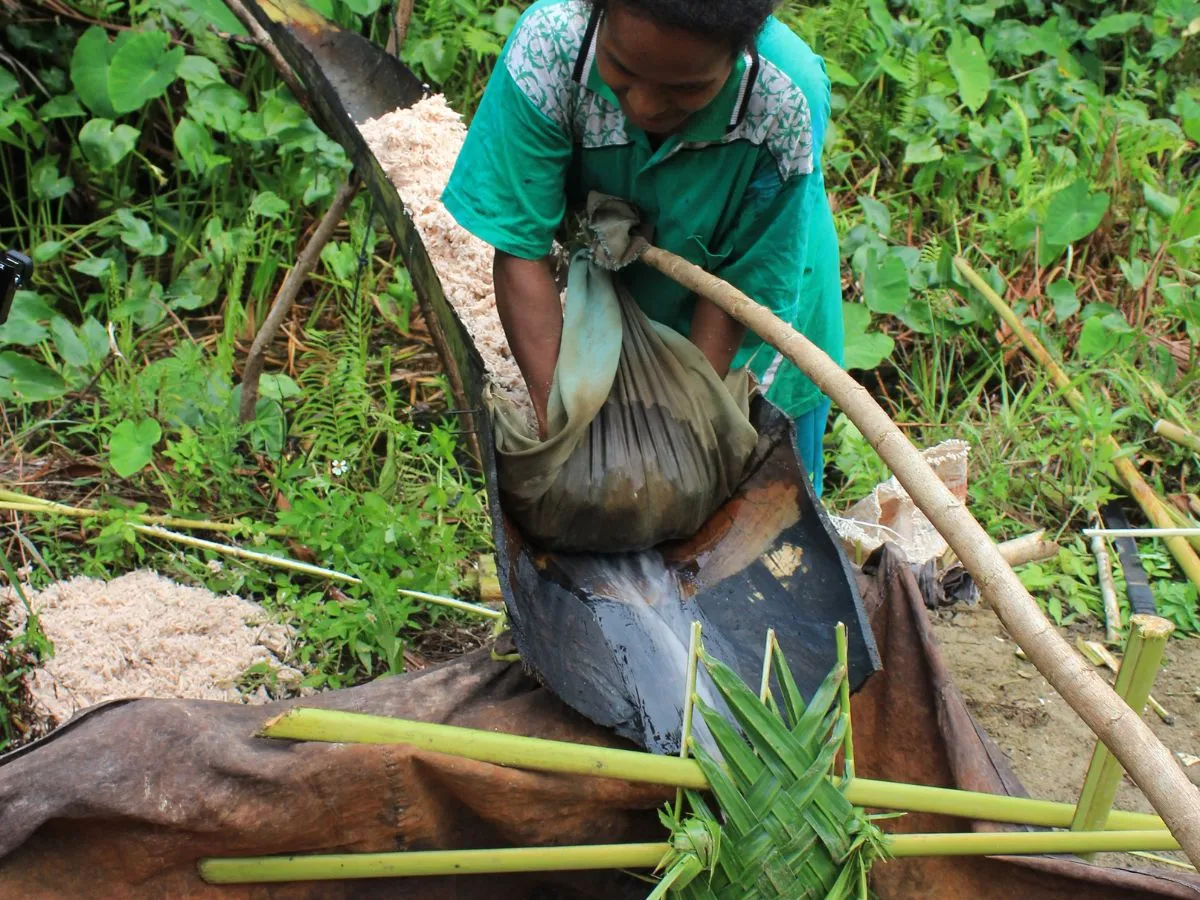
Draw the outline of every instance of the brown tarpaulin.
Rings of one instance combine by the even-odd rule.
[[[36,744],[0,760],[0,897],[401,898],[405,900],[522,900],[645,897],[647,885],[614,872],[526,878],[500,876],[239,887],[208,887],[195,874],[198,857],[296,852],[355,852],[653,840],[663,837],[655,813],[672,791],[599,779],[534,774],[409,750],[403,747],[296,744],[254,738],[255,729],[288,703],[262,708],[193,701],[138,700],[96,707]],[[920,595],[908,569],[886,553],[862,584],[885,667],[854,701],[857,764],[863,776],[997,792],[1022,793],[997,750],[978,732],[936,651]],[[427,671],[307,699],[305,704],[376,713],[620,747],[621,742],[573,713],[513,665],[492,661],[484,651]],[[1200,879],[1099,868],[1065,858],[896,860],[875,866],[874,883],[880,898],[1061,898],[1200,897]],[[885,824],[903,831],[964,831],[970,824],[948,817],[913,814]]]

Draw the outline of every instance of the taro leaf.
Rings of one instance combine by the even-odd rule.
[[[55,347],[61,357],[68,365],[78,368],[84,367],[90,362],[91,358],[87,347],[71,324],[65,317],[58,316],[52,320],[50,328],[53,335]]]
[[[118,424],[111,433],[109,441],[109,461],[116,473],[123,478],[128,478],[142,469],[151,461],[154,447],[163,436],[159,423],[153,419],[147,419],[137,422],[127,419]]]
[[[843,311],[845,338],[844,367],[848,370],[870,370],[876,368],[881,362],[889,357],[894,347],[894,340],[885,333],[868,331],[871,316],[868,308],[864,304],[843,302]]]
[[[41,402],[55,399],[63,395],[67,389],[65,382],[58,373],[37,361],[12,351],[0,352],[0,399],[28,402]]]
[[[177,70],[185,55],[183,48],[166,49],[169,38],[164,31],[148,31],[134,34],[114,53],[108,67],[108,91],[111,103],[118,114],[124,114],[140,109],[148,102],[160,96],[175,79]]]
[[[85,157],[92,166],[101,171],[113,168],[133,150],[140,135],[139,130],[126,124],[115,125],[110,119],[97,118],[91,120],[84,125],[79,134],[80,146]]]
[[[863,287],[864,299],[870,310],[880,314],[897,315],[903,312],[908,302],[910,290],[907,267],[901,257],[887,251],[871,250],[867,255],[863,273]]]
[[[278,220],[290,209],[289,205],[272,191],[262,191],[255,196],[251,203],[251,209],[255,214],[267,219]]]
[[[1103,305],[1096,304],[1087,308],[1097,313],[1087,318],[1081,331],[1076,347],[1077,356],[1088,359],[1098,359],[1127,344],[1134,330],[1120,312],[1116,311],[1103,312]]]
[[[1086,40],[1094,41],[1113,36],[1125,34],[1142,24],[1142,15],[1138,13],[1121,13],[1101,17],[1088,30],[1084,36]]]
[[[199,122],[214,130],[225,133],[236,132],[241,125],[243,116],[249,105],[242,93],[222,81],[217,83],[209,84],[201,88],[189,87],[189,114]]]
[[[126,245],[141,254],[149,256],[160,256],[167,250],[167,240],[164,235],[152,233],[149,223],[138,217],[130,210],[125,207],[116,212],[117,219],[122,227],[121,238]]]
[[[958,86],[959,93],[965,105],[973,112],[977,112],[986,100],[991,87],[993,73],[986,54],[979,40],[974,35],[956,30],[952,35],[946,57]]]
[[[55,95],[41,107],[38,112],[40,118],[44,121],[73,117],[79,117],[87,115],[78,98],[74,93]]]
[[[1109,205],[1109,195],[1103,192],[1091,192],[1087,179],[1079,179],[1053,196],[1044,215],[1042,234],[1045,246],[1060,248],[1085,238],[1097,229]]]
[[[1061,323],[1080,310],[1080,302],[1076,294],[1076,289],[1071,281],[1064,279],[1059,279],[1049,285],[1046,289],[1047,296],[1052,300],[1056,320]]]
[[[176,127],[173,135],[176,148],[186,169],[196,174],[201,174],[208,169],[208,162],[214,150],[214,141],[207,130],[190,118],[182,117]]]
[[[202,258],[190,262],[168,288],[165,297],[171,309],[195,310],[212,303],[216,298],[220,275],[214,271],[210,261]]]
[[[68,176],[59,175],[57,156],[46,156],[34,164],[30,173],[30,185],[35,196],[42,200],[53,200],[63,197],[73,189],[74,181]]]
[[[261,396],[279,401],[283,401],[300,395],[301,390],[298,384],[286,374],[263,374],[260,379],[259,391]]]
[[[201,87],[223,81],[220,71],[216,64],[206,57],[194,55],[187,55],[181,61],[176,74],[189,84]]]
[[[304,181],[306,185],[301,201],[307,206],[325,198],[333,192],[332,182],[324,172],[319,172]]]
[[[243,36],[247,35],[246,27],[240,21],[221,0],[187,0],[187,7],[198,15],[204,23],[210,25],[218,31],[223,33]]]
[[[903,161],[905,165],[929,163],[944,158],[944,152],[934,137],[928,137],[911,143],[906,146],[905,155]]]
[[[863,195],[858,197],[858,202],[863,209],[866,222],[880,234],[885,236],[889,234],[891,229],[890,215],[886,205],[870,196]]]
[[[70,70],[72,83],[81,100],[95,115],[108,119],[115,118],[117,114],[108,96],[108,68],[111,49],[105,30],[99,26],[94,26],[85,31],[77,42],[72,56]]]

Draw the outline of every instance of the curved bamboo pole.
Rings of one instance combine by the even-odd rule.
[[[1200,795],[1167,749],[1141,719],[1071,647],[1052,626],[984,530],[965,507],[936,476],[921,455],[869,393],[823,351],[783,321],[731,285],[675,255],[648,245],[641,256],[644,262],[715,304],[777,349],[817,385],[849,417],[877,451],[918,506],[944,536],[1010,634],[1033,663],[1126,769],[1165,821],[1194,864],[1200,863]]]

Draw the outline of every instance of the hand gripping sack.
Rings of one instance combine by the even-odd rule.
[[[571,259],[560,351],[548,404],[548,439],[539,441],[526,416],[503,397],[488,397],[493,413],[502,507],[530,540],[551,551],[620,552],[644,550],[665,541],[691,537],[736,488],[757,439],[748,411],[753,384],[748,372],[738,369],[722,381],[701,351],[681,334],[648,318],[611,272],[597,266],[583,249]]]

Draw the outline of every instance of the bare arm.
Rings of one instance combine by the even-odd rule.
[[[525,260],[497,250],[494,255],[493,276],[498,313],[511,349],[529,390],[538,421],[540,436],[546,437],[548,399],[559,352],[563,323],[559,292],[552,273],[549,259]]]
[[[745,327],[735,320],[706,298],[698,297],[693,315],[691,330],[691,340],[706,356],[720,378],[724,378],[728,374],[730,366],[745,334]]]

